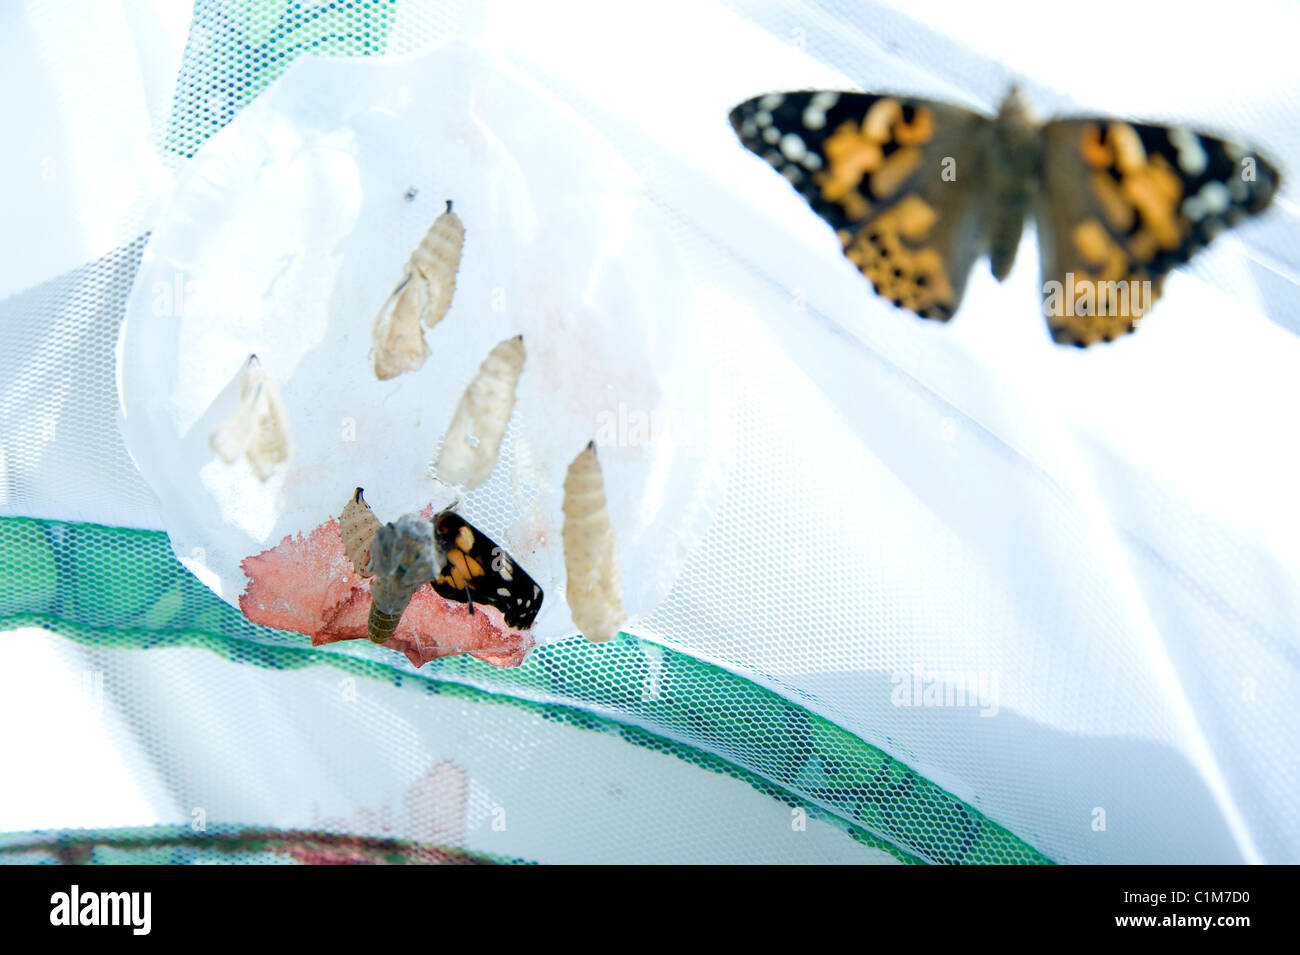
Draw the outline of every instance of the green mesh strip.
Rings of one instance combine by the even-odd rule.
[[[529,864],[524,860],[390,839],[321,832],[215,827],[213,832],[197,832],[182,826],[160,826],[121,829],[79,830],[56,833],[37,832],[0,834],[0,862],[15,864],[205,864],[214,862],[244,864],[447,864],[452,865]]]
[[[188,158],[289,65],[299,54],[338,55],[373,55],[383,51],[395,11],[395,0],[352,0],[311,4],[281,0],[200,0],[196,3],[164,143],[165,149]]]
[[[255,625],[204,587],[176,561],[165,533],[19,518],[0,518],[0,630],[35,624],[91,645],[133,648],[186,645],[204,647],[237,662],[282,669],[327,663],[356,674],[430,693],[450,693],[470,700],[529,708],[552,720],[608,734],[746,782],[760,791],[838,827],[852,838],[909,862],[974,863],[1048,863],[1044,856],[970,807],[846,730],[739,676],[671,650],[644,646],[628,634],[601,646],[577,639],[537,649],[522,667],[502,670],[465,656],[433,661],[413,673],[403,657],[359,640],[313,650],[305,637]]]

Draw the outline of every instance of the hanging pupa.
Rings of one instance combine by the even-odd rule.
[[[255,355],[251,355],[246,363],[240,386],[240,405],[233,415],[213,429],[210,438],[210,447],[226,464],[233,464],[242,455],[246,455],[258,480],[265,482],[278,464],[288,459],[292,452],[287,415],[275,383],[263,368]]]
[[[522,335],[501,342],[492,349],[458,403],[432,472],[438,480],[472,489],[482,485],[489,477],[497,460],[500,444],[514,407],[516,387],[526,356]]]
[[[585,637],[592,642],[605,642],[617,635],[625,619],[615,549],[615,539],[607,508],[602,473],[593,441],[569,465],[564,485],[564,502],[563,546],[566,574],[566,595],[574,623]]]
[[[340,531],[345,553],[357,574],[369,578],[370,544],[381,524],[363,497],[363,489],[358,487],[346,505],[339,519]]]
[[[431,329],[444,317],[451,304],[464,241],[465,229],[448,199],[446,209],[434,222],[404,267],[403,277],[380,311],[372,327],[372,339],[375,375],[381,380],[387,380],[405,372],[420,369],[429,354],[421,323]]]

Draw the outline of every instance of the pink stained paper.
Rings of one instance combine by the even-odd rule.
[[[365,639],[371,602],[368,579],[358,576],[344,553],[337,519],[330,519],[307,534],[286,536],[276,547],[245,559],[240,564],[249,582],[239,599],[240,608],[249,621],[310,636],[314,646],[352,639]],[[523,663],[534,644],[531,634],[506,627],[498,610],[476,604],[471,615],[468,605],[448,602],[427,584],[417,592],[403,614],[397,630],[383,646],[402,653],[417,667],[436,659],[465,652],[494,666],[513,667]],[[431,518],[432,505],[421,513]]]

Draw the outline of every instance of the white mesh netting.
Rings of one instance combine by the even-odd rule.
[[[20,783],[0,795],[1,846],[9,858],[42,858],[53,841],[64,858],[400,859],[566,861],[1296,861],[1300,840],[1293,747],[1300,694],[1300,516],[1291,501],[1300,463],[1286,436],[1297,400],[1296,221],[1286,170],[1300,150],[1300,80],[1287,50],[1254,51],[1240,90],[1213,85],[1196,58],[1212,39],[1117,4],[1090,5],[1086,21],[1025,7],[995,18],[838,3],[680,4],[634,20],[604,5],[534,9],[525,4],[199,3],[179,14],[150,3],[101,7],[87,20],[40,2],[3,12],[6,87],[32,90],[10,124],[32,130],[0,163],[7,194],[0,300],[0,614],[6,625],[2,725],[61,727],[97,741],[73,762],[8,729],[0,756]],[[198,151],[302,55],[412,57],[463,42],[521,72],[595,130],[639,179],[681,263],[720,439],[725,478],[665,599],[605,647],[572,638],[540,647],[515,671],[456,657],[415,669],[391,651],[352,642],[312,651],[303,637],[252,626],[177,565],[160,533],[182,501],[141,479],[119,429],[115,345],[146,247]],[[740,147],[725,118],[731,106],[759,92],[804,86],[909,91],[989,110],[1014,78],[1040,109],[1174,119],[1241,135],[1281,161],[1284,191],[1267,217],[1231,234],[1173,277],[1144,328],[1116,346],[1079,352],[1052,347],[1040,318],[1033,234],[1002,287],[978,266],[957,319],[945,326],[914,321],[873,298],[826,228],[774,174]],[[1103,42],[1121,9],[1137,34],[1166,36],[1134,71],[1131,46]],[[1039,57],[1038,34],[1069,35],[1091,66]],[[493,533],[508,527],[508,495],[483,497]]]

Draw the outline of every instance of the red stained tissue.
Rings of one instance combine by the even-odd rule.
[[[332,518],[304,536],[286,536],[276,547],[245,559],[240,564],[250,582],[239,599],[241,611],[252,622],[311,636],[313,647],[349,639],[365,639],[371,600],[368,578],[358,576],[344,553],[338,521]],[[495,666],[510,667],[521,665],[534,645],[530,633],[507,628],[497,609],[476,605],[471,615],[468,605],[445,601],[427,584],[417,592],[403,614],[396,632],[383,646],[405,654],[415,667],[437,658],[466,653]],[[420,513],[431,518],[432,505]]]

